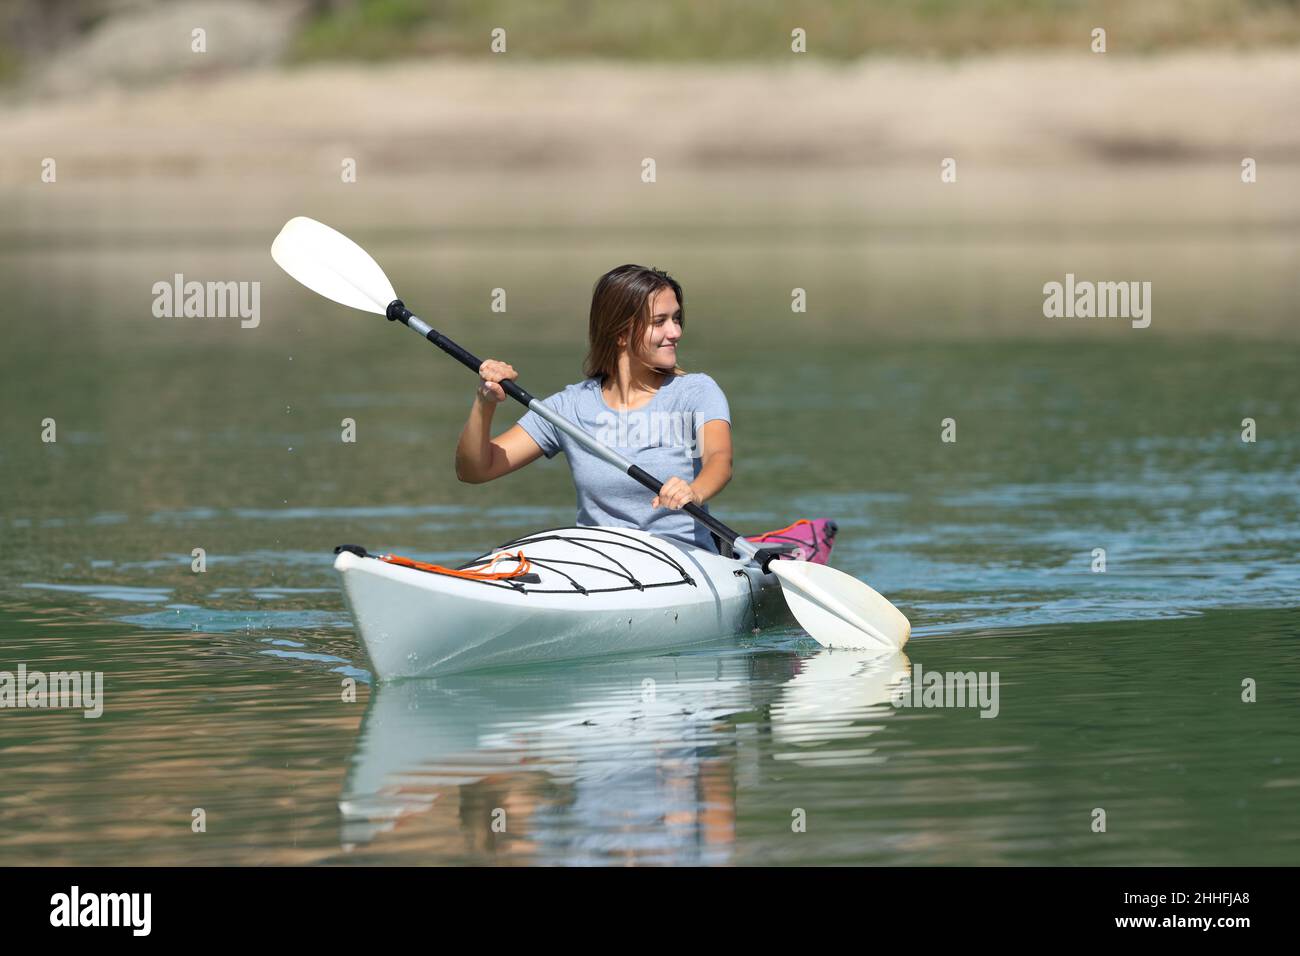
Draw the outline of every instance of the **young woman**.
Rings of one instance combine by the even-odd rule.
[[[686,374],[676,363],[684,326],[683,294],[679,283],[663,271],[625,264],[602,276],[594,287],[589,322],[589,351],[584,364],[585,380],[566,387],[542,402],[665,482],[657,495],[587,451],[530,410],[513,427],[492,439],[490,432],[493,412],[507,396],[498,382],[518,377],[514,368],[503,362],[488,359],[481,365],[478,392],[456,449],[456,475],[462,482],[481,483],[509,474],[544,456],[565,452],[577,491],[577,525],[631,527],[717,552],[711,533],[679,509],[691,501],[702,507],[728,483],[733,473],[729,407],[723,392],[711,377],[703,373]]]

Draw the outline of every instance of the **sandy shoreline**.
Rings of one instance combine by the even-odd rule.
[[[469,170],[624,169],[652,155],[664,173],[734,168],[841,170],[937,163],[942,157],[995,166],[1233,163],[1248,155],[1270,164],[1300,164],[1300,129],[1293,106],[1300,101],[1300,51],[1248,53],[1189,53],[1139,59],[1107,55],[1012,55],[951,62],[875,59],[844,67],[813,63],[787,68],[454,62],[401,64],[374,68],[332,65],[289,71],[264,70],[134,92],[102,92],[83,98],[0,106],[6,148],[0,155],[0,185],[32,181],[46,155],[57,158],[65,174],[86,181],[226,178],[233,173],[265,180],[336,175],[341,156],[356,157],[363,175],[417,175]]]

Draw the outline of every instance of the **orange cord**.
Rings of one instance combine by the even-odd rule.
[[[512,554],[503,552],[493,557],[485,570],[453,569],[438,565],[415,561],[404,557],[393,555],[384,555],[379,558],[388,563],[417,570],[471,580],[505,580],[530,574],[531,564],[522,551]],[[513,570],[496,572],[490,570],[501,559],[513,559],[518,563]]]
[[[790,525],[784,528],[772,531],[766,532],[756,536],[750,540],[758,540],[762,541],[788,532],[800,525],[813,523],[808,519],[799,519]]]

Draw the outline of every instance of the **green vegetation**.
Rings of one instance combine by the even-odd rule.
[[[1300,45],[1300,0],[595,0],[307,0],[265,0],[290,15],[301,11],[287,57],[296,62],[449,56],[480,57],[488,54],[492,30],[505,28],[509,54],[522,59],[596,58],[620,61],[663,62],[789,61],[793,29],[806,30],[808,57],[849,62],[867,54],[953,57],[1004,50],[1088,50],[1093,28],[1107,29],[1109,51],[1118,54],[1196,47],[1244,49]],[[167,7],[166,0],[7,0],[0,4],[0,86],[14,84],[27,67],[38,68],[63,54],[97,27],[119,16],[144,16]]]
[[[355,0],[347,4],[323,4],[301,33],[294,54],[297,60],[443,55],[482,55],[488,51],[490,32],[498,26],[506,29],[510,53],[527,58],[597,57],[627,60],[668,61],[764,60],[789,53],[793,28],[806,29],[810,55],[848,61],[864,54],[958,55],[1003,49],[1087,49],[1092,28],[1105,27],[1111,52],[1139,52],[1188,46],[1256,47],[1300,43],[1300,5],[1294,0],[872,0],[676,0],[618,3],[607,0]]]

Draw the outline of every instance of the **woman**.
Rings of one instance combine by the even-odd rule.
[[[456,475],[462,482],[481,483],[509,474],[544,456],[565,452],[577,491],[577,525],[635,527],[687,544],[717,552],[711,533],[679,509],[691,502],[701,506],[722,490],[733,475],[729,407],[723,392],[712,378],[702,373],[686,374],[676,364],[684,326],[682,287],[664,271],[624,264],[601,277],[594,287],[589,324],[589,351],[584,364],[584,379],[543,400],[547,405],[664,482],[657,496],[585,449],[530,410],[515,425],[495,438],[489,437],[493,412],[506,396],[499,382],[518,377],[514,368],[503,362],[488,359],[480,368],[481,383],[456,451]]]

